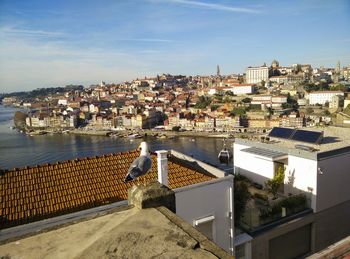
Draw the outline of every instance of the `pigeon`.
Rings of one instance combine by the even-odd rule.
[[[141,142],[140,146],[141,150],[140,156],[135,159],[131,164],[128,170],[128,172],[124,180],[124,183],[126,183],[134,180],[139,177],[144,175],[151,169],[152,163],[147,143],[145,142]]]

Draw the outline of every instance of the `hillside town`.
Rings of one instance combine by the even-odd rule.
[[[341,67],[339,61],[334,68],[327,68],[323,67],[315,68],[308,64],[294,64],[290,66],[281,66],[278,61],[273,60],[270,66],[264,64],[258,67],[247,67],[244,74],[221,75],[219,65],[215,75],[207,76],[187,76],[164,74],[153,77],[138,78],[132,81],[118,84],[101,82],[100,84],[87,87],[77,86],[69,87],[67,91],[30,98],[22,98],[15,96],[7,96],[2,99],[3,104],[26,108],[28,113],[25,123],[27,130],[48,130],[52,132],[59,132],[78,128],[86,130],[134,130],[158,128],[166,130],[206,132],[225,132],[240,131],[246,129],[268,129],[276,126],[300,128],[304,127],[333,125],[342,126],[350,126],[350,97],[349,93],[350,81],[350,67]]]
[[[57,227],[68,224],[63,230],[67,238],[62,239],[62,246],[73,247],[69,245],[72,234],[71,221],[85,219],[103,213],[118,217],[113,211],[117,209],[131,218],[134,212],[144,216],[152,210],[154,215],[145,217],[157,237],[165,229],[157,230],[158,222],[153,222],[159,208],[172,222],[185,227],[187,234],[190,228],[195,239],[200,233],[202,242],[209,243],[215,258],[261,258],[297,258],[302,255],[343,254],[349,243],[349,192],[345,191],[348,177],[350,114],[350,66],[341,68],[339,61],[335,68],[314,68],[310,65],[281,66],[275,59],[270,66],[247,67],[244,74],[222,76],[218,65],[214,76],[188,76],[164,74],[117,84],[104,82],[87,87],[76,85],[53,88],[42,88],[27,92],[2,95],[2,104],[20,108],[14,115],[15,127],[29,135],[65,133],[141,138],[150,132],[159,139],[187,133],[188,141],[198,144],[195,136],[224,137],[222,150],[217,156],[221,163],[232,164],[232,174],[191,154],[182,153],[172,148],[157,150],[149,155],[150,173],[140,176],[145,184],[128,183],[123,180],[130,164],[140,158],[137,150],[81,158],[1,171],[0,178],[4,185],[1,235],[5,241],[45,229],[41,222]],[[21,239],[23,250],[18,252],[10,242],[0,246],[0,252],[12,255],[28,253],[33,245],[31,240]],[[117,241],[119,257],[133,258]],[[113,230],[120,228],[124,234],[123,224],[104,218],[104,224],[116,224]],[[130,226],[127,231],[140,231],[137,223]],[[50,243],[57,240],[54,235],[43,237]],[[60,249],[47,252],[60,258]],[[41,245],[40,250],[46,250],[45,242],[33,241]],[[231,147],[226,142],[227,138],[234,139]],[[150,199],[151,208],[136,204],[148,204]],[[31,196],[20,196],[23,190]],[[199,243],[198,247],[207,249],[205,244]],[[143,254],[145,250],[141,249],[133,252]],[[158,247],[154,242],[149,247]],[[99,223],[89,221],[92,226]],[[145,197],[140,202],[137,197]],[[143,138],[148,141],[154,138]],[[137,210],[130,209],[134,205]]]

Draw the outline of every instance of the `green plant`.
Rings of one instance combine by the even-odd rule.
[[[241,219],[245,211],[246,205],[251,196],[248,190],[248,186],[246,182],[242,181],[237,181],[235,178],[234,183],[234,208],[235,216],[234,218],[235,222],[235,226],[238,226]]]
[[[264,201],[268,201],[268,196],[266,194],[256,193],[253,195],[254,198],[259,199]]]
[[[250,183],[251,182],[246,176],[239,174],[235,174],[235,181],[245,181]]]
[[[304,194],[300,194],[298,195],[292,196],[285,199],[280,202],[281,207],[285,207],[285,208],[293,211],[301,208],[305,208],[307,204],[306,196]]]
[[[279,165],[276,173],[273,179],[267,180],[265,183],[267,190],[272,194],[274,199],[277,198],[277,194],[278,190],[280,187],[284,182],[284,180],[285,170],[283,165]]]
[[[195,104],[195,108],[202,109],[206,108],[211,102],[211,98],[207,96],[200,96],[198,101],[196,105]]]
[[[244,115],[246,112],[246,110],[244,108],[236,107],[232,109],[231,114],[231,115],[236,116]]]
[[[282,208],[282,207],[286,208],[287,212],[287,215],[301,211],[307,207],[307,200],[305,195],[304,194],[301,194],[297,195],[286,198],[279,202],[268,208],[261,208],[259,211],[259,217],[264,220],[268,218],[272,219],[281,216]]]

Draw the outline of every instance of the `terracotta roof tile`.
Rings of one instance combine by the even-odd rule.
[[[139,154],[137,151],[105,155],[98,157],[83,158],[52,164],[47,164],[6,171],[0,174],[0,228],[4,228],[31,222],[101,205],[127,199],[127,189],[131,187],[132,183],[124,184],[123,180],[130,164]],[[177,159],[170,158],[168,162],[169,178],[169,188],[175,188],[211,180],[214,176],[201,173],[190,167],[180,163]],[[152,155],[152,169],[148,174],[140,178],[141,183],[145,178],[147,181],[157,179],[157,162],[156,155]]]

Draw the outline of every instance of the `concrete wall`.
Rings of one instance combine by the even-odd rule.
[[[323,210],[315,214],[315,222],[314,226],[315,232],[315,252],[319,251],[336,242],[345,237],[350,235],[350,201],[346,201],[333,207]]]
[[[270,258],[270,253],[269,249],[271,249],[270,242],[271,241],[280,237],[288,237],[289,233],[292,238],[295,234],[294,231],[311,224],[311,243],[310,254],[317,252],[346,237],[350,235],[350,200],[330,208],[321,211],[317,213],[312,213],[302,217],[280,225],[257,235],[253,236],[252,245],[252,258]]]
[[[313,214],[294,220],[278,226],[262,233],[254,237],[252,241],[252,259],[259,258],[266,258],[266,259],[270,258],[270,242],[277,239],[282,236],[288,239],[288,233],[292,233],[296,230],[306,226],[312,224],[313,220]],[[313,248],[311,244],[310,250]]]
[[[211,216],[215,217],[213,224],[214,234],[214,242],[224,249],[229,252],[233,245],[234,238],[230,238],[230,229],[232,229],[232,236],[234,237],[232,226],[233,226],[233,217],[230,219],[230,210],[233,210],[233,201],[230,197],[233,199],[233,175],[218,179],[204,183],[181,188],[175,189],[176,203],[176,214],[190,224],[194,226],[194,221],[206,217]],[[230,194],[230,188],[232,192],[232,197]]]
[[[320,173],[318,175],[318,183],[317,190],[318,188],[317,203],[317,212],[325,209],[350,200],[350,191],[349,187],[350,179],[350,153],[345,153],[320,160],[318,163]]]
[[[265,181],[274,177],[274,162],[270,161],[263,157],[249,153],[243,152],[240,150],[251,147],[244,145],[234,143],[234,162],[235,174],[237,173],[245,176],[257,183],[264,185]]]

